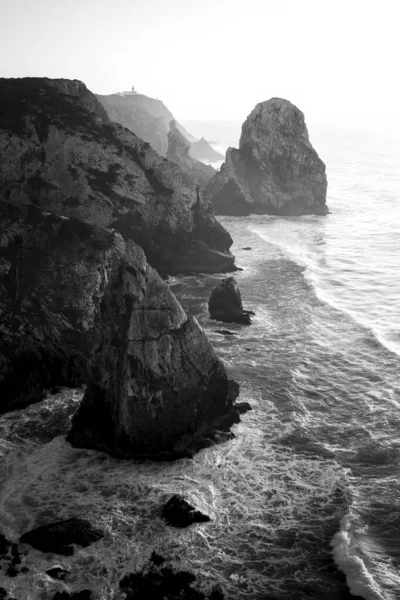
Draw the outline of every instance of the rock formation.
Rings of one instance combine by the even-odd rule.
[[[236,281],[234,277],[230,277],[223,280],[212,292],[208,303],[210,318],[224,322],[233,322],[245,324],[251,324],[251,320],[250,315],[254,315],[253,311],[244,310],[242,303],[240,291]]]
[[[100,530],[93,527],[90,522],[84,519],[72,517],[68,519],[40,526],[30,531],[23,534],[20,539],[20,543],[27,544],[43,552],[50,553],[54,553],[67,556],[73,555],[74,551],[74,545],[84,548],[96,542],[104,537],[104,533]]]
[[[110,95],[96,95],[96,97],[105,109],[110,120],[119,123],[147,142],[162,156],[166,155],[168,148],[168,138],[169,124],[174,118],[171,112],[161,101],[142,94],[123,95],[117,94]],[[195,142],[196,138],[189,133],[183,126],[177,123],[177,127],[184,137],[190,142]]]
[[[223,428],[237,421],[238,412],[232,409],[232,401],[237,395],[228,381],[225,370],[196,320],[186,315],[168,286],[146,262],[142,249],[130,244],[120,265],[111,275],[101,303],[98,319],[100,334],[89,369],[86,394],[73,420],[73,427],[67,439],[75,446],[102,449],[118,456],[152,457],[166,459],[190,455],[190,448],[205,435],[216,429]]]
[[[231,407],[238,392],[227,379],[226,371],[196,321],[187,317],[169,287],[147,263],[142,249],[130,241],[125,242],[119,234],[77,220],[46,213],[33,206],[16,206],[0,202],[0,413],[42,399],[44,389],[61,383],[72,385],[86,380],[86,366],[91,357],[87,390],[68,439],[76,445],[100,448],[121,456],[185,455],[187,447],[215,429],[223,429],[237,421],[237,411]]]
[[[182,169],[184,171],[193,177],[198,186],[205,187],[210,180],[215,174],[215,170],[210,166],[203,163],[191,157],[189,153],[191,147],[190,143],[181,133],[177,127],[176,123],[173,119],[170,123],[170,130],[168,134],[168,147],[167,156],[168,160],[179,165]]]
[[[163,272],[222,272],[235,270],[233,257],[230,253],[231,237],[215,219],[210,204],[197,190],[192,179],[177,166],[160,157],[149,145],[118,124],[111,123],[103,107],[80,81],[26,78],[22,79],[0,79],[0,152],[2,159],[0,166],[0,199],[15,204],[32,204],[50,212],[80,219],[86,222],[117,230],[127,239],[131,239],[143,247],[150,263]]]
[[[225,162],[208,186],[208,192],[216,213],[230,215],[246,215],[254,213],[279,215],[326,214],[328,210],[326,203],[327,182],[324,164],[310,143],[303,113],[287,100],[273,98],[257,105],[243,125],[238,149],[228,148]]]
[[[0,202],[0,413],[25,406],[42,399],[44,390],[56,385],[77,385],[84,382],[86,375],[86,365],[92,351],[95,315],[111,272],[123,253],[125,244],[120,235],[74,220],[42,212],[34,206],[16,206]]]
[[[225,156],[218,152],[211,146],[209,142],[202,137],[199,141],[192,142],[190,145],[190,155],[191,157],[201,161],[217,162],[223,160]]]

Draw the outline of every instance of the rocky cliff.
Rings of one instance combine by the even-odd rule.
[[[186,455],[193,444],[216,428],[237,421],[237,414],[232,408],[232,398],[225,370],[196,320],[187,317],[170,289],[146,263],[143,252],[136,246],[131,245],[127,249],[119,269],[114,271],[103,298],[98,319],[101,336],[90,365],[87,389],[83,401],[74,418],[72,430],[67,439],[77,446],[104,449],[118,456],[134,456],[166,458]]]
[[[162,156],[166,155],[168,148],[168,134],[170,121],[175,119],[173,115],[162,101],[147,96],[142,94],[123,95],[117,94],[110,95],[97,95],[96,97],[103,106],[110,120],[117,122],[127,128],[148,143]],[[176,122],[176,126],[185,138],[190,142],[195,142],[196,138],[189,133],[183,126]]]
[[[44,390],[57,385],[78,385],[84,382],[86,377],[86,364],[91,354],[94,341],[94,322],[96,313],[111,273],[123,255],[125,243],[119,235],[79,221],[43,212],[34,206],[17,206],[0,201],[0,413],[41,400]]]
[[[232,394],[225,370],[196,321],[187,317],[169,287],[147,263],[143,250],[130,241],[125,242],[119,234],[80,221],[44,212],[33,206],[17,206],[0,201],[0,412],[21,407],[41,399],[45,390],[55,385],[75,385],[87,381],[87,390],[69,436],[74,445],[104,449],[119,456],[173,456],[185,454],[186,448],[219,426],[223,418],[225,428],[237,420],[237,412],[232,409]],[[87,362],[91,365],[87,379]]]
[[[216,213],[230,215],[246,215],[252,213],[283,215],[317,214],[322,215],[328,212],[326,202],[327,182],[324,164],[310,143],[303,113],[287,100],[273,98],[257,105],[244,123],[238,149],[228,148],[225,162],[219,171],[210,182],[207,190]]]
[[[172,120],[169,125],[170,129],[168,133],[168,144],[167,159],[181,167],[183,171],[193,177],[197,185],[204,188],[208,183],[215,173],[213,167],[206,165],[190,156],[190,152],[191,144],[181,133],[177,127],[176,121]]]
[[[126,239],[131,239],[143,247],[150,263],[163,272],[217,272],[234,270],[234,260],[228,249],[232,242],[230,236],[214,218],[210,204],[199,192],[190,177],[177,166],[162,158],[145,142],[117,123],[111,123],[103,107],[80,81],[26,78],[22,79],[0,79],[0,152],[2,159],[0,166],[0,199],[15,204],[35,205],[50,212],[79,219],[92,224],[117,230]]]

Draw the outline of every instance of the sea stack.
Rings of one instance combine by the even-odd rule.
[[[209,165],[207,165],[192,157],[190,155],[191,144],[183,135],[178,128],[178,125],[174,119],[170,123],[170,129],[168,133],[168,150],[166,155],[167,159],[181,167],[181,169],[191,176],[200,187],[205,187],[215,174],[215,169]]]
[[[303,113],[289,101],[278,98],[273,98],[257,105],[243,124],[239,148],[228,148],[226,159],[220,170],[209,183],[208,192],[216,214],[229,215],[248,215],[252,213],[278,215],[297,215],[310,214],[325,215],[328,211],[326,204],[327,183],[325,165],[311,145]]]

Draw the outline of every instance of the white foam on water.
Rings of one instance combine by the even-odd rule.
[[[331,543],[335,562],[341,571],[345,573],[348,585],[351,593],[356,596],[360,596],[368,600],[395,600],[395,596],[391,595],[389,596],[387,591],[383,592],[379,585],[374,579],[373,575],[369,572],[363,554],[361,545],[352,534],[352,525],[350,517],[347,515],[341,520],[341,527],[339,532],[335,534]]]

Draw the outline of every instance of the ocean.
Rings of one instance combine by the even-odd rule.
[[[153,550],[169,558],[175,566],[194,571],[205,590],[220,582],[229,600],[343,600],[358,597],[367,600],[397,600],[400,594],[400,142],[360,133],[315,131],[310,139],[327,165],[329,215],[288,218],[261,216],[218,218],[232,235],[237,265],[244,269],[235,273],[245,307],[256,312],[252,325],[223,325],[208,319],[207,298],[222,275],[171,278],[169,283],[186,310],[198,319],[230,374],[241,384],[241,398],[253,407],[234,428],[236,439],[172,463],[120,461],[100,452],[73,449],[64,441],[70,417],[83,391],[66,389],[36,405],[0,417],[0,531],[15,542],[23,532],[46,522],[72,516],[87,518],[106,532],[104,539],[70,557],[57,557],[30,550],[22,562],[31,570],[12,579],[0,574],[0,584],[17,600],[49,600],[57,590],[93,589],[95,600],[123,599],[117,584],[124,574],[143,568]],[[168,527],[159,516],[159,507],[172,493],[181,493],[213,520],[181,531]],[[54,581],[44,572],[57,564],[73,571],[66,582]],[[236,335],[217,333],[221,329],[228,329]]]

